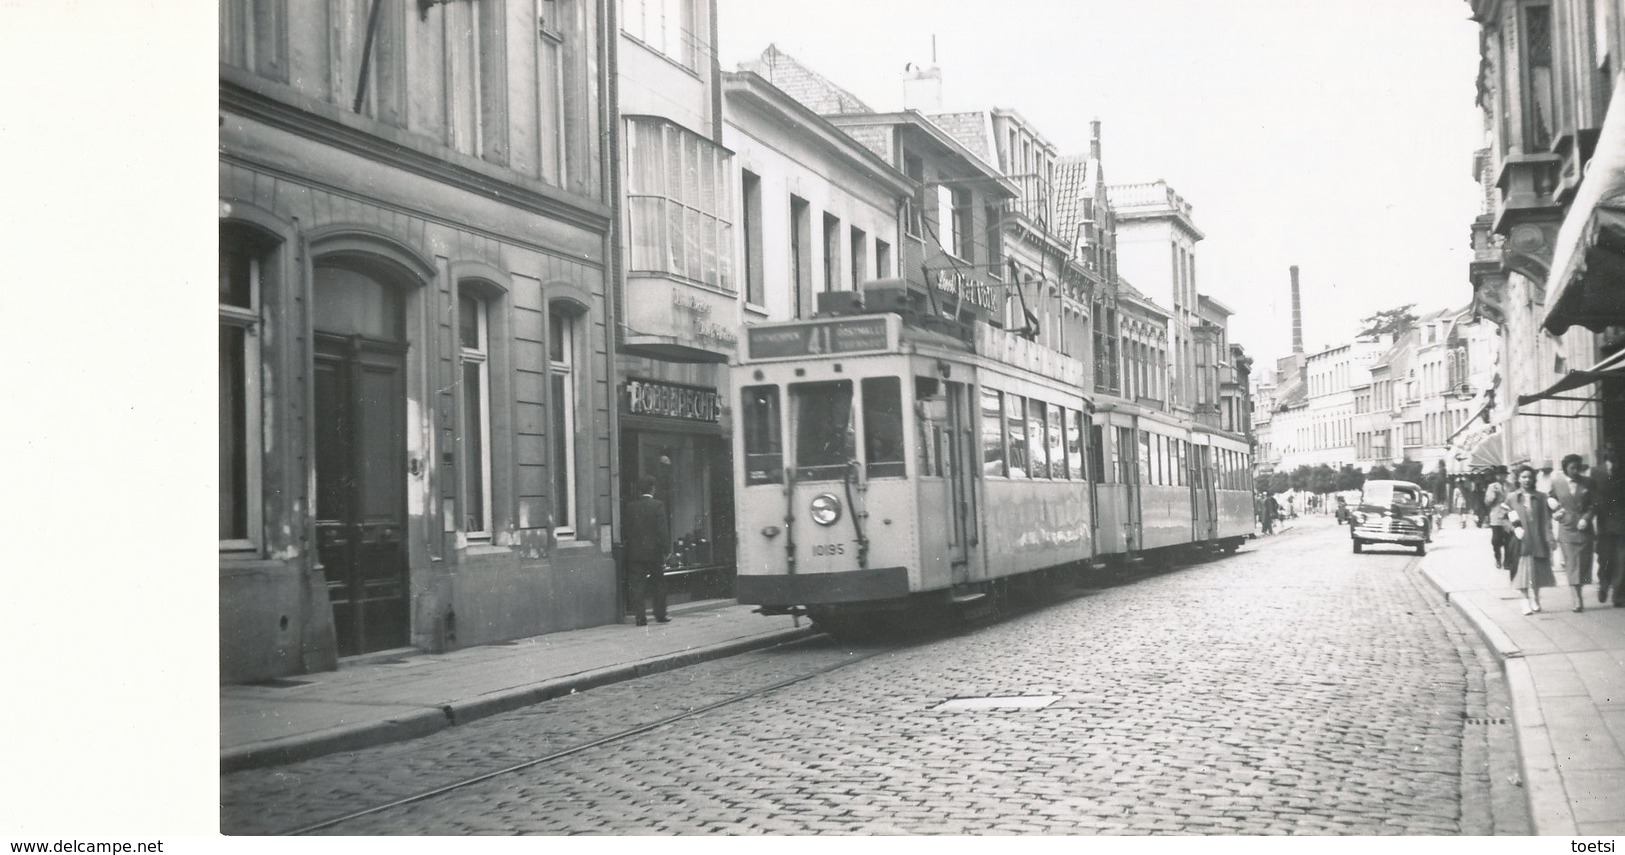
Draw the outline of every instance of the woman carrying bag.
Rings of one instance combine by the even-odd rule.
[[[1536,473],[1530,466],[1519,468],[1517,478],[1519,489],[1508,498],[1508,512],[1516,542],[1518,558],[1512,585],[1524,592],[1525,606],[1523,611],[1525,615],[1540,611],[1540,588],[1555,585],[1555,577],[1551,565],[1553,542],[1551,530],[1552,520],[1546,496],[1535,489]]]

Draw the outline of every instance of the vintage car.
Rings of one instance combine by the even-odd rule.
[[[1358,507],[1352,510],[1351,538],[1353,553],[1361,553],[1365,544],[1380,543],[1410,546],[1420,555],[1426,555],[1426,545],[1431,535],[1431,521],[1423,488],[1413,482],[1389,480],[1366,481]]]

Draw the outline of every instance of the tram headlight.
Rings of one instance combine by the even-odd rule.
[[[822,526],[829,526],[835,524],[841,517],[841,502],[836,496],[830,493],[821,493],[810,502],[809,512],[813,521]]]

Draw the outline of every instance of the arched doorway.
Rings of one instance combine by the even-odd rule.
[[[313,309],[316,520],[318,557],[325,570],[339,656],[406,646],[409,642],[409,585],[406,540],[407,508],[405,354],[405,289],[397,286],[388,268],[359,257],[322,258],[314,268]]]

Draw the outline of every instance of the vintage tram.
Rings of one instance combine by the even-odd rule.
[[[1086,382],[1080,362],[989,324],[962,324],[924,312],[858,312],[747,326],[733,380],[737,546],[736,598],[769,614],[805,614],[830,629],[853,629],[880,612],[948,608],[987,600],[1015,578],[1193,544],[1232,552],[1253,529],[1246,442],[1230,435],[1182,424],[1166,414],[1120,402],[1098,406],[1083,394]]]

